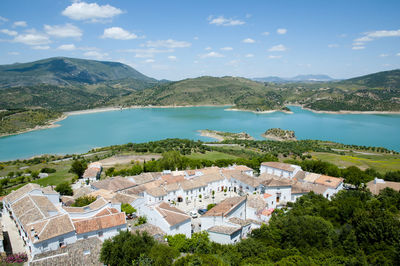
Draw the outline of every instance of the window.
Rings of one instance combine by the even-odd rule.
[[[99,231],[98,234],[99,237],[102,237],[103,235],[103,231]]]
[[[84,235],[83,237],[84,239],[88,239],[88,235]]]
[[[43,243],[43,249],[47,249],[48,248],[48,244],[47,243]]]
[[[83,253],[85,255],[90,255],[90,250],[84,250]]]
[[[199,192],[201,192],[201,188],[199,188]]]

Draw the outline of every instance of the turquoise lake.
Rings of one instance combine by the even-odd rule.
[[[120,111],[114,111],[70,116],[64,120],[57,123],[62,126],[54,128],[29,132],[22,134],[0,138],[0,161],[4,161],[19,158],[26,158],[42,154],[69,154],[86,152],[92,148],[131,142],[144,142],[169,138],[182,138],[206,140],[212,140],[201,136],[196,130],[207,129],[234,132],[246,132],[258,139],[262,139],[261,134],[270,128],[278,128],[294,130],[298,139],[310,139],[329,140],[349,144],[372,146],[379,146],[400,151],[400,115],[323,114],[315,113],[290,105],[293,114],[289,114],[278,112],[266,114],[255,114],[251,112],[227,111],[222,107],[158,108],[128,109]]]

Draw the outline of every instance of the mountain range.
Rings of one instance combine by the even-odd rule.
[[[300,82],[325,82],[332,81],[336,80],[327,75],[320,74],[314,75],[316,74],[309,74],[307,75],[298,75],[294,77],[288,78],[273,76],[257,78],[252,78],[252,80],[263,82],[283,83]]]

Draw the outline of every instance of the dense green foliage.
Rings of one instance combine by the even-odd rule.
[[[73,195],[73,191],[71,185],[67,182],[65,182],[60,184],[55,187],[55,190],[60,193],[60,195],[72,196]]]
[[[33,128],[37,126],[42,126],[47,125],[49,121],[54,120],[61,116],[61,112],[52,111],[45,109],[35,109],[31,110],[25,109],[13,109],[15,110],[4,111],[0,111],[0,134],[7,134],[16,133],[20,131]],[[4,99],[0,99],[1,102]],[[1,103],[0,106],[4,106]]]
[[[121,206],[121,211],[128,215],[132,214],[136,212],[136,209],[129,204],[127,203],[122,203]]]
[[[85,171],[87,167],[87,163],[83,160],[74,160],[71,166],[70,172],[75,174],[79,177],[77,178],[81,178]]]
[[[167,236],[169,246],[163,246],[162,251],[155,253],[151,252],[154,242],[147,235],[131,234],[124,232],[110,240],[105,241],[102,249],[101,258],[102,262],[113,265],[118,257],[121,264],[134,261],[134,265],[145,265],[139,262],[147,261],[147,265],[158,265],[155,261],[164,261],[164,265],[400,265],[400,193],[390,189],[385,189],[377,196],[362,190],[341,191],[330,201],[322,196],[311,193],[302,197],[290,205],[288,209],[274,212],[268,225],[264,225],[259,229],[255,229],[249,237],[233,245],[223,245],[210,242],[207,232],[194,233],[190,239],[182,235]],[[173,261],[179,253],[183,254],[180,258]]]
[[[70,206],[75,207],[83,207],[88,205],[97,200],[95,196],[91,196],[85,195],[86,196],[82,196],[76,199],[74,203]]]

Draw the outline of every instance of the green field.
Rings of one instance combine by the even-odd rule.
[[[190,155],[187,155],[185,156],[191,159],[204,159],[209,160],[228,159],[236,159],[240,157],[236,156],[220,152],[216,151],[211,151],[213,152],[206,152],[205,154],[199,153],[194,153]]]
[[[331,153],[313,152],[312,154],[313,158],[332,163],[340,167],[356,166],[362,169],[373,168],[382,173],[390,171],[400,170],[400,155],[389,155],[385,154],[369,155],[350,153],[343,155],[335,154]]]

